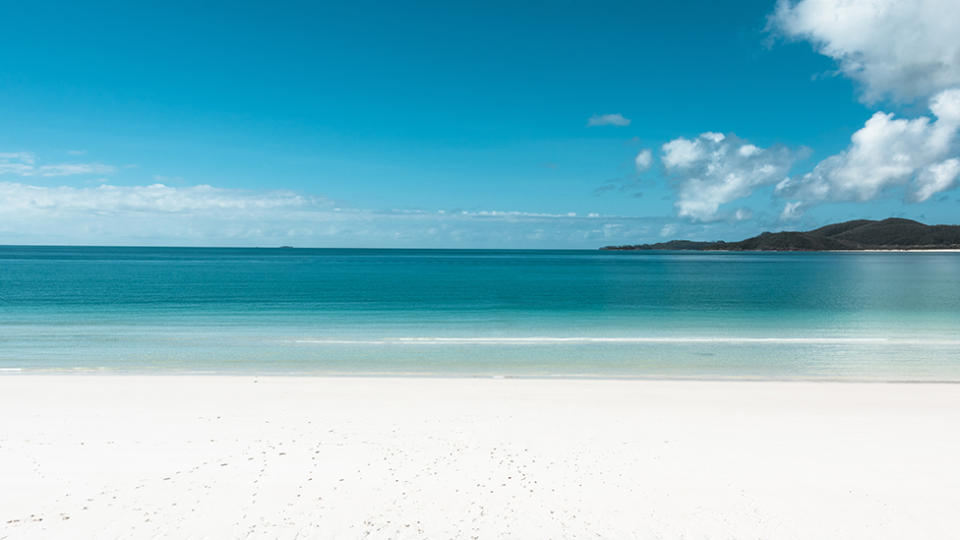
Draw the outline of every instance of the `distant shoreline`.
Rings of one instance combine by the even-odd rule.
[[[833,224],[808,231],[783,231],[775,233],[765,232],[757,236],[734,242],[677,240],[648,244],[605,246],[601,250],[636,251],[669,250],[675,251],[782,252],[954,252],[960,251],[960,225],[927,225],[916,221],[898,218],[889,218],[881,221],[857,220]]]
[[[874,249],[852,250],[825,250],[826,252],[849,253],[876,252],[882,253],[885,252],[930,252],[953,253],[960,253],[960,248],[933,248],[929,249],[915,248],[910,248],[906,249]]]
[[[918,248],[894,249],[857,249],[835,250],[810,250],[788,249],[776,250],[768,249],[764,250],[758,249],[753,250],[743,249],[701,249],[697,250],[689,249],[664,249],[622,248],[603,247],[599,250],[606,251],[680,251],[710,253],[960,253],[960,248],[932,248],[928,249]]]

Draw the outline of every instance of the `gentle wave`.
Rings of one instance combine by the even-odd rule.
[[[960,346],[960,340],[950,339],[908,339],[873,337],[862,338],[748,337],[492,337],[398,337],[396,338],[364,339],[297,339],[292,342],[300,344],[332,345],[528,345],[597,344],[627,344],[660,343],[664,344],[705,343],[729,344],[840,344],[940,345],[944,346],[955,345]]]

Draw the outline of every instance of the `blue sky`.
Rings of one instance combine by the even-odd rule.
[[[585,247],[671,238],[736,239],[770,229],[801,228],[851,218],[899,215],[934,222],[959,222],[953,89],[960,86],[960,42],[939,21],[960,19],[960,7],[947,0],[922,0],[914,4],[803,0],[796,2],[516,2],[182,3],[10,3],[0,25],[0,243],[454,247]],[[937,98],[942,119],[930,111]]]

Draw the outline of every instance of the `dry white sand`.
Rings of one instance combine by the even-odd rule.
[[[0,537],[5,538],[589,538],[957,538],[960,524],[960,385],[896,384],[461,379],[7,375],[0,378]]]

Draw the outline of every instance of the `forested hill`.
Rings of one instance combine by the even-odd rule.
[[[735,242],[702,242],[679,240],[651,244],[608,246],[600,249],[611,250],[649,250],[742,251],[825,251],[848,250],[889,250],[960,249],[960,225],[928,225],[912,220],[897,218],[889,218],[881,221],[867,220],[857,220],[829,225],[811,231],[797,232],[765,232],[758,236]]]

